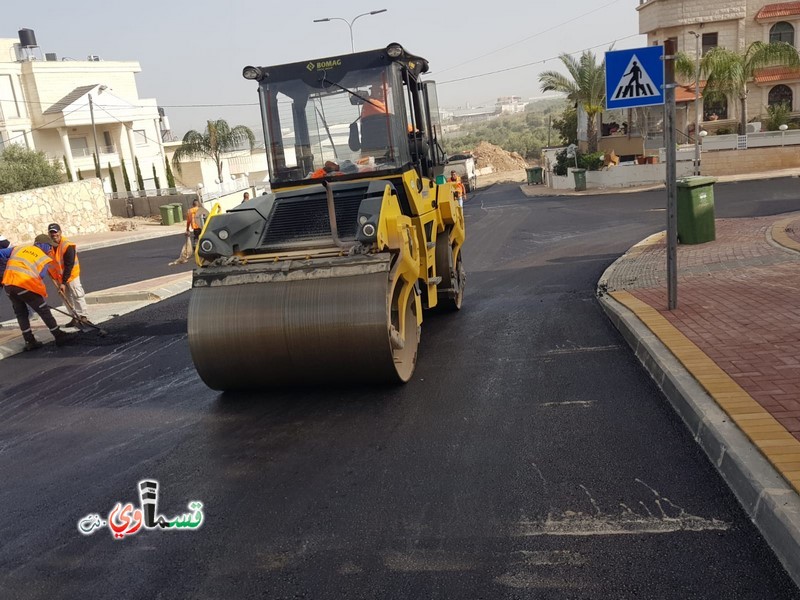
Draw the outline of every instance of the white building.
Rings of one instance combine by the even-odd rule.
[[[105,188],[110,192],[109,169],[113,170],[118,191],[124,191],[122,164],[126,167],[132,190],[138,189],[134,161],[138,159],[146,189],[155,188],[153,166],[161,187],[166,187],[165,158],[162,142],[162,123],[155,99],[143,99],[139,97],[134,75],[142,70],[136,61],[105,61],[93,55],[86,60],[58,59],[55,54],[42,55],[31,30],[20,30],[20,39],[0,39],[0,149],[11,143],[21,144],[31,149],[44,152],[52,160],[62,162],[76,180],[79,172],[86,178],[95,176],[94,154],[98,155]]]

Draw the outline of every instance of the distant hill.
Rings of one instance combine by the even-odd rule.
[[[553,120],[560,118],[563,110],[568,104],[564,97],[536,99],[527,105],[524,112],[499,116],[489,121],[462,125],[458,131],[446,134],[444,147],[448,153],[464,150],[472,150],[482,142],[488,142],[500,147],[509,152],[515,152],[528,160],[539,159],[542,148],[548,145],[557,145],[562,143],[559,133],[550,126]]]

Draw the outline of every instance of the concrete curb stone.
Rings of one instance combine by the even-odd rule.
[[[641,322],[634,313],[606,294],[598,286],[598,299],[604,311],[686,424],[695,439],[713,463],[794,581],[800,586],[800,497],[730,418],[706,392],[654,333]],[[607,281],[611,274],[607,269],[600,281]]]

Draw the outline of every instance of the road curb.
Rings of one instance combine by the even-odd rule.
[[[717,403],[700,385],[656,335],[630,310],[599,289],[598,299],[605,313],[634,351],[637,357],[686,424],[693,436],[722,476],[796,584],[800,587],[800,497]],[[607,269],[600,281],[607,281],[610,274]]]
[[[168,231],[148,233],[135,234],[127,237],[89,242],[78,242],[80,251],[87,251],[115,246],[165,237],[173,235],[184,235],[184,232],[175,228],[175,231]]]

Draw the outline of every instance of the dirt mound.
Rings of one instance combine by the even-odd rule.
[[[474,148],[472,152],[476,158],[476,166],[478,169],[492,166],[495,172],[499,172],[516,171],[527,167],[527,163],[523,157],[515,152],[508,152],[500,147],[487,142],[482,142]]]

